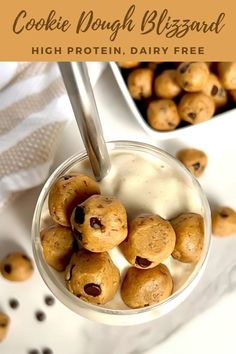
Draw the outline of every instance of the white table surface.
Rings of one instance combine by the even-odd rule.
[[[6,340],[0,344],[0,354],[24,354],[31,348],[51,347],[55,354],[133,354],[141,352],[148,354],[161,353],[190,354],[211,352],[232,354],[236,352],[234,346],[236,303],[236,292],[235,288],[236,278],[235,266],[236,260],[236,236],[224,240],[214,239],[210,257],[209,268],[200,283],[194,297],[188,301],[193,312],[186,315],[186,308],[182,306],[175,312],[178,319],[175,324],[175,317],[165,317],[157,322],[143,328],[142,332],[138,331],[136,336],[136,328],[117,328],[93,323],[74,314],[57,301],[54,307],[46,307],[43,301],[43,297],[50,293],[44,284],[36,269],[33,278],[21,284],[10,283],[0,277],[0,309],[8,313],[11,318],[11,326]],[[96,94],[106,140],[138,140],[158,145],[173,153],[179,148],[189,145],[202,148],[206,151],[209,157],[209,165],[204,176],[200,181],[207,194],[211,204],[226,204],[236,208],[236,166],[235,162],[236,142],[235,136],[236,120],[232,115],[226,118],[222,128],[222,121],[216,122],[205,129],[200,128],[195,135],[185,133],[180,140],[167,141],[158,144],[145,134],[133,120],[108,70],[107,70],[96,86]],[[24,194],[0,214],[0,257],[14,249],[23,249],[32,256],[30,234],[32,215],[40,187]],[[65,129],[60,141],[55,159],[54,168],[64,159],[82,148],[82,143],[74,122],[72,120]],[[163,327],[167,328],[162,337],[165,341],[148,351],[144,350],[156,342],[150,335],[150,342],[148,336],[151,329],[155,329],[157,334]],[[46,321],[41,324],[34,319],[34,312],[39,309],[45,310],[47,317]],[[20,307],[16,310],[10,309],[7,302],[10,297],[16,297],[20,302]],[[192,315],[196,316],[192,321],[185,323]],[[196,307],[196,301],[201,305]],[[203,313],[203,307],[208,309]],[[227,276],[227,283],[223,280]],[[201,287],[207,290],[202,292]],[[184,321],[179,321],[182,316]]]

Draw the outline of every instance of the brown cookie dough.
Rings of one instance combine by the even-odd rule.
[[[147,112],[147,118],[148,122],[152,128],[157,130],[164,131],[168,131],[173,130],[177,127],[180,122],[180,117],[178,113],[177,107],[173,100],[165,99],[159,99],[161,100],[156,100],[151,102],[148,107]]]
[[[185,166],[195,177],[199,177],[203,172],[205,169],[207,165],[208,159],[206,154],[202,151],[197,149],[191,148],[187,149],[183,149],[178,151],[176,155],[177,159],[179,159]]]
[[[83,300],[97,305],[106,303],[114,297],[118,288],[120,280],[120,276],[118,268],[113,263],[108,253],[107,252],[101,253],[91,253],[85,250],[81,250],[72,256],[70,263],[67,268],[65,275],[66,285],[70,292]]]
[[[172,292],[173,286],[173,281],[170,273],[167,267],[162,264],[160,264],[152,269],[142,270],[133,267],[129,268],[127,272],[121,287],[121,296],[125,304],[131,308],[139,308],[144,307],[158,303],[164,300],[170,296]]]
[[[137,100],[144,98],[150,97],[152,94],[152,92],[153,70],[152,70],[148,68],[140,68],[133,70],[128,76],[127,81],[128,89],[132,97]]]
[[[175,218],[170,221],[175,231],[176,235],[176,242],[174,250],[172,254],[173,257],[178,260],[185,263],[196,263],[200,258],[203,247],[204,239],[204,224],[202,216],[198,214],[194,213],[184,213]]]
[[[5,314],[4,313],[0,313],[0,342],[2,342],[5,338],[7,334],[9,327],[10,321],[9,317]]]
[[[232,208],[226,207],[219,207],[219,208],[215,210],[212,214],[212,231],[215,236],[228,236],[232,234],[236,233],[236,210],[235,212]]]
[[[126,61],[124,62],[117,62],[118,66],[125,69],[128,69],[136,67],[141,63],[137,61]]]
[[[217,77],[217,76],[212,73],[210,73],[207,83],[201,92],[211,97],[212,97],[213,100],[217,109],[223,107],[227,102],[227,94],[226,90],[225,90]]]
[[[33,272],[33,265],[31,259],[26,255],[20,252],[13,252],[9,254],[1,261],[0,265],[0,269],[3,277],[10,281],[22,281],[26,280],[32,276]]]
[[[123,253],[127,260],[133,265],[138,268],[152,268],[162,262],[170,256],[174,249],[176,236],[174,231],[169,221],[167,221],[157,215],[138,216],[129,223],[129,231],[127,239],[120,246]]]
[[[204,88],[207,83],[209,76],[209,70],[207,64],[202,62],[187,62],[180,64],[177,70],[177,81],[180,87],[183,89],[188,92],[196,92],[200,91]]]
[[[46,263],[58,271],[64,271],[69,262],[73,252],[74,239],[71,229],[58,225],[56,225],[49,228],[45,229],[41,231],[41,242],[43,250],[43,253]]]
[[[127,237],[127,215],[124,207],[119,200],[113,197],[108,197],[100,195],[94,195],[86,200],[85,202],[79,205],[74,210],[71,219],[71,224],[73,229],[77,230],[77,232],[81,233],[80,238],[80,242],[83,247],[93,252],[103,252],[111,249],[121,243]]]
[[[182,89],[181,88],[177,83],[177,74],[176,70],[165,70],[158,76],[156,78],[154,82],[154,86],[155,94],[159,97],[169,99],[171,99],[177,96],[181,93]]]
[[[96,194],[100,194],[100,189],[97,183],[91,178],[87,176],[83,175],[69,175],[60,177],[53,185],[49,193],[48,205],[50,214],[54,221],[59,224],[63,226],[70,226],[70,220],[71,214],[73,210],[77,204],[81,203],[92,195]]]
[[[236,62],[221,62],[217,64],[218,74],[219,74],[219,78],[223,86],[226,90],[232,90],[236,89]]]
[[[185,94],[181,99],[178,108],[179,114],[182,119],[192,124],[196,124],[210,119],[213,115],[215,111],[215,105],[213,99],[205,94],[201,93],[188,93],[190,94]]]

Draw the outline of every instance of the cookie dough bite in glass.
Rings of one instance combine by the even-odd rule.
[[[231,208],[227,207],[223,206],[225,207],[220,207],[213,211],[212,216],[212,231],[215,236],[228,236],[232,234],[236,233],[236,211]]]
[[[147,215],[143,216],[138,216],[129,223],[129,231],[127,239],[120,245],[122,251],[129,263],[138,268],[145,269],[154,267],[169,257],[173,251],[175,246],[175,240],[176,238],[175,233],[169,221],[167,221],[157,215]]]
[[[217,69],[219,77],[220,80],[223,86],[226,90],[232,90],[236,89],[236,62],[221,62],[217,64]]]
[[[154,71],[148,68],[139,68],[134,70],[128,75],[127,82],[128,89],[132,97],[137,100],[141,100],[142,98],[146,98],[151,97],[152,93],[153,72]]]
[[[10,321],[9,317],[5,314],[1,312],[0,313],[0,342],[2,342],[5,338],[7,334],[9,328],[10,322]]]
[[[94,253],[84,250],[80,250],[72,256],[70,263],[66,269],[65,276],[66,285],[69,291],[82,300],[95,304],[104,304],[113,299],[119,286],[120,276],[118,268],[115,266],[107,252],[99,253]]]
[[[48,205],[50,214],[53,220],[60,225],[70,227],[70,218],[73,210],[77,204],[81,203],[92,195],[96,194],[100,194],[100,189],[98,185],[91,177],[83,175],[67,175],[59,178],[53,185],[49,193]]]
[[[59,272],[64,271],[69,262],[73,252],[74,240],[73,234],[71,229],[64,227],[60,225],[55,225],[41,231],[41,242],[43,250],[43,254],[46,262],[49,265]]]
[[[177,82],[177,74],[176,70],[171,69],[169,70],[165,70],[159,75],[155,78],[154,84],[154,88],[155,94],[159,97],[164,98],[171,99],[177,96],[181,93],[182,89],[181,88]]]
[[[218,109],[226,105],[227,101],[227,93],[225,89],[223,87],[216,75],[212,73],[210,73],[209,78],[206,85],[201,92],[211,97],[212,97],[213,100],[217,109]]]
[[[83,203],[77,206],[74,210],[71,219],[72,228],[76,230],[79,236],[80,244],[85,248],[93,252],[103,252],[109,250],[118,245],[127,237],[127,215],[124,207],[119,200],[113,197],[108,197],[100,195],[94,195],[89,198]]]
[[[143,270],[138,269],[134,267],[129,268],[126,274],[123,282],[121,288],[121,296],[124,302],[128,307],[133,308],[140,308],[152,305],[160,302],[164,300],[170,296],[172,292],[173,288],[173,281],[170,273],[167,267],[163,264],[159,264],[159,265],[151,269]]]
[[[26,255],[20,252],[12,252],[3,258],[0,263],[0,268],[2,276],[6,279],[10,281],[24,281],[31,277],[33,273],[33,265],[31,259]]]
[[[202,151],[197,149],[191,148],[185,148],[187,149],[182,149],[177,152],[176,156],[195,177],[197,177],[201,176],[207,165],[208,159],[206,154]]]
[[[199,261],[202,252],[204,240],[204,227],[203,218],[201,215],[194,213],[184,213],[175,218],[170,221],[175,231],[176,235],[176,242],[174,250],[172,254],[173,258],[185,263],[195,263]]]
[[[170,131],[175,129],[179,124],[181,120],[180,116],[179,115],[177,107],[174,101],[169,99],[159,99],[161,100],[156,100],[149,103],[147,111],[147,118],[148,122],[153,129],[163,131]]]
[[[206,86],[209,76],[209,71],[208,66],[206,63],[202,62],[186,62],[181,64],[180,64],[177,69],[177,81],[180,87],[186,91],[189,92],[197,92],[202,90]]]
[[[203,93],[189,93],[184,95],[181,99],[178,107],[178,111],[181,118],[183,120],[192,124],[196,124],[210,119],[214,115],[215,109],[215,105],[213,99],[207,95]]]
[[[123,62],[117,62],[117,63],[120,68],[127,69],[133,68],[138,66],[141,63],[138,61],[125,61]]]

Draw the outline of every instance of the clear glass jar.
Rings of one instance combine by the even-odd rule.
[[[209,205],[204,193],[198,182],[184,166],[176,159],[167,153],[157,148],[147,144],[128,141],[115,141],[107,144],[110,153],[116,152],[143,153],[159,162],[162,161],[175,170],[177,175],[183,177],[186,181],[194,190],[199,198],[201,205],[201,213],[204,219],[204,245],[201,257],[199,261],[194,267],[184,283],[168,298],[160,303],[150,306],[138,309],[119,309],[106,307],[106,305],[98,306],[85,302],[78,298],[68,291],[64,283],[63,276],[58,276],[44,260],[40,238],[41,221],[43,209],[46,205],[49,191],[52,185],[61,175],[65,175],[72,169],[80,163],[88,160],[86,152],[74,155],[61,164],[48,179],[44,186],[38,199],[33,218],[32,227],[33,252],[37,266],[42,277],[46,284],[55,296],[59,300],[66,306],[78,314],[94,321],[112,325],[132,325],[147,322],[156,319],[170,311],[183,301],[191,292],[199,280],[204,270],[208,256],[211,238],[211,217]]]

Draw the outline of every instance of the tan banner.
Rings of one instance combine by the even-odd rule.
[[[114,1],[102,0],[96,1],[82,0],[78,1],[66,0],[37,1],[27,0],[9,0],[4,3],[0,15],[0,34],[1,38],[0,55],[0,60],[35,61],[86,61],[90,60],[103,61],[113,60],[172,61],[202,60],[207,61],[236,61],[236,2],[231,0],[217,1],[212,0],[182,1],[153,0],[145,1],[130,1],[124,0]]]

